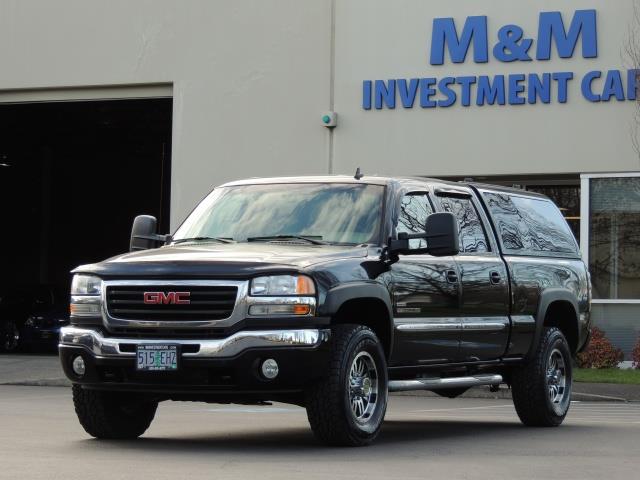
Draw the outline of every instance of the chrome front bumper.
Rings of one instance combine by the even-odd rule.
[[[330,339],[330,330],[326,329],[270,330],[252,331],[241,331],[223,339],[191,339],[187,340],[171,339],[141,339],[104,337],[99,331],[74,327],[62,327],[60,334],[60,346],[81,346],[96,356],[123,358],[135,356],[135,351],[120,351],[123,345],[129,346],[159,344],[195,345],[200,347],[196,352],[185,352],[181,355],[186,358],[224,358],[233,357],[249,349],[260,348],[304,348],[315,349]]]

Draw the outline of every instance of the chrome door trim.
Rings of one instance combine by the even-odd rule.
[[[457,332],[462,330],[461,318],[454,317],[438,319],[434,319],[431,321],[424,321],[424,317],[411,318],[407,317],[396,318],[396,330],[404,332]],[[406,323],[398,323],[400,322],[408,322]]]
[[[464,321],[463,319],[462,329],[466,331],[470,330],[475,331],[492,331],[496,332],[505,330],[508,325],[508,319],[506,322],[476,321]]]

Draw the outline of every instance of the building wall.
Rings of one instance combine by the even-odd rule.
[[[0,102],[76,98],[117,98],[120,94],[148,96],[173,95],[171,222],[173,230],[212,186],[237,178],[289,174],[350,173],[359,165],[366,174],[422,175],[435,176],[546,175],[591,173],[640,171],[640,159],[633,147],[632,133],[638,126],[636,102],[627,100],[593,103],[583,99],[579,80],[589,71],[625,70],[635,66],[624,52],[632,34],[640,42],[640,14],[634,15],[634,0],[455,0],[187,0],[110,0],[0,0]],[[564,105],[555,98],[548,104],[461,106],[460,101],[447,108],[421,108],[419,97],[412,108],[384,108],[363,109],[363,81],[418,78],[568,72],[574,73]],[[579,42],[571,58],[559,59],[554,47],[551,60],[501,62],[491,54],[500,28],[511,23],[523,28],[524,38],[534,40],[529,54],[536,52],[539,13],[560,10],[567,29],[576,9],[596,9],[598,57],[585,59]],[[429,63],[434,18],[452,17],[460,35],[467,16],[487,16],[489,58],[487,63],[474,63],[471,50],[463,63],[453,63],[447,54],[443,66]],[[638,317],[637,306],[596,306],[595,318],[603,324],[622,317],[628,333]],[[321,113],[332,109],[338,112],[338,126],[333,131],[321,126]],[[583,248],[587,239],[589,211],[583,201]],[[596,91],[603,89],[603,78],[593,82]],[[91,152],[87,152],[87,169],[92,169]]]
[[[340,124],[335,133],[336,171],[350,171],[357,165],[365,165],[368,172],[441,176],[448,175],[470,175],[588,172],[639,170],[640,162],[632,146],[629,129],[634,123],[634,101],[599,103],[591,103],[582,98],[579,79],[590,70],[626,69],[628,65],[624,52],[629,27],[640,31],[640,25],[635,25],[632,0],[568,0],[564,1],[460,0],[399,0],[392,3],[380,0],[337,1],[336,22],[336,90],[335,107],[340,115]],[[366,79],[387,79],[553,72],[574,71],[566,105],[555,102],[548,104],[462,107],[459,102],[448,108],[423,109],[419,107],[376,110],[362,109],[362,81]],[[504,25],[515,24],[523,28],[525,38],[537,38],[539,12],[561,10],[567,28],[574,11],[580,9],[597,9],[598,58],[582,58],[579,44],[571,59],[561,59],[553,53],[551,60],[504,63],[492,58],[491,49],[497,38],[497,30]],[[484,15],[488,16],[489,58],[488,63],[474,63],[470,51],[464,63],[454,64],[446,57],[444,65],[430,65],[429,60],[433,17],[454,17],[459,32],[469,15]],[[535,53],[535,40],[529,53]]]
[[[450,0],[336,0],[154,1],[42,0],[0,0],[0,97],[10,100],[13,89],[37,89],[55,96],[56,89],[70,87],[171,84],[174,98],[172,197],[172,224],[174,228],[211,186],[239,177],[352,171],[360,165],[366,173],[449,175],[565,173],[639,170],[640,163],[630,140],[635,102],[590,103],[580,97],[579,78],[588,70],[624,69],[623,50],[633,18],[632,0],[568,0],[564,1]],[[468,15],[487,15],[490,49],[499,27],[511,23],[522,26],[526,38],[536,38],[539,12],[561,9],[567,23],[576,9],[597,9],[598,58],[585,59],[577,52],[572,59],[503,63],[490,56],[489,63],[473,63],[470,53],[463,64],[429,65],[432,22],[435,17],[453,17],[459,30]],[[505,105],[436,108],[362,109],[362,80],[540,72],[571,71],[575,73],[567,104]],[[322,127],[319,115],[333,107],[339,113],[339,126],[332,132]]]
[[[58,89],[64,87],[109,86],[166,83],[173,84],[174,108],[172,159],[172,227],[176,226],[193,207],[214,185],[241,177],[291,173],[327,173],[329,133],[319,123],[320,112],[329,109],[331,24],[331,2],[324,0],[196,1],[64,0],[53,2],[45,0],[1,0],[0,5],[0,93],[15,89]]]

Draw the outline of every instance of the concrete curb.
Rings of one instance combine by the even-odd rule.
[[[23,386],[32,386],[55,387],[70,387],[71,383],[68,379],[64,378],[57,378],[53,379],[30,380],[18,381],[0,382],[0,385]]]

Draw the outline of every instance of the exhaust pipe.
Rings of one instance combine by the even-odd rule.
[[[388,388],[390,392],[424,390],[433,390],[453,388],[466,388],[484,385],[498,385],[502,383],[503,379],[501,375],[495,374],[489,375],[481,375],[461,377],[441,378],[427,378],[408,380],[395,380],[389,381]]]

